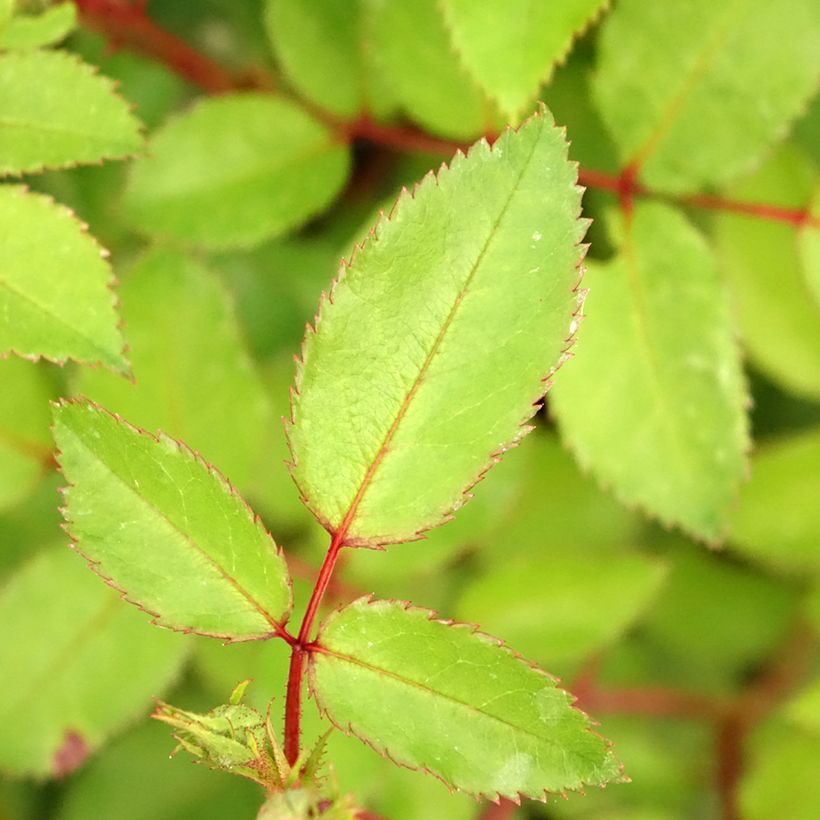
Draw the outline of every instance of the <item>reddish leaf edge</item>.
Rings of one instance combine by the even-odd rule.
[[[575,219],[582,231],[575,245],[577,277],[570,290],[576,297],[576,305],[570,316],[569,330],[557,360],[540,379],[541,389],[529,404],[529,410],[518,423],[516,432],[508,442],[490,453],[486,464],[460,493],[460,503],[444,511],[438,519],[419,528],[412,537],[391,539],[383,537],[344,539],[342,546],[384,551],[386,546],[425,539],[427,532],[453,520],[457,511],[473,498],[472,491],[508,451],[515,448],[535,428],[529,422],[543,406],[545,396],[551,387],[556,373],[565,362],[571,358],[587,292],[581,285],[585,270],[584,261],[590,245],[583,241],[592,219],[582,217],[582,199],[586,188],[578,184],[579,162],[568,159],[569,145],[566,128],[557,126],[547,106],[542,101],[534,113],[517,126],[507,126],[501,135],[516,134],[535,120],[543,118],[545,125],[560,133],[564,148],[564,160],[575,172],[574,190],[578,197]],[[282,418],[290,459],[285,462],[302,502],[324,529],[333,537],[339,528],[328,521],[296,479],[294,473],[298,460],[293,449],[290,431],[298,422],[297,408],[309,339],[318,333],[323,313],[332,304],[336,287],[344,280],[347,269],[354,265],[358,256],[366,251],[369,244],[378,242],[378,231],[382,223],[391,221],[406,201],[415,199],[418,192],[431,186],[437,186],[441,176],[448,173],[453,163],[467,160],[477,151],[492,153],[500,141],[500,137],[491,144],[482,136],[464,152],[459,148],[449,163],[442,162],[437,171],[429,171],[409,189],[404,185],[389,211],[381,210],[375,223],[360,241],[355,243],[349,257],[341,259],[339,268],[328,289],[321,293],[317,311],[312,322],[306,323],[304,336],[298,354],[294,356],[295,378],[290,390],[290,417]]]
[[[18,179],[30,174],[38,174],[48,171],[66,170],[79,167],[94,166],[101,167],[105,162],[130,160],[140,158],[145,147],[147,128],[137,114],[138,106],[130,101],[120,92],[121,83],[103,73],[97,65],[87,62],[74,53],[61,48],[46,48],[26,51],[7,52],[0,56],[0,62],[9,57],[26,56],[36,51],[46,51],[50,54],[57,55],[67,63],[73,63],[85,71],[88,76],[96,77],[106,86],[106,90],[124,105],[135,126],[135,130],[142,143],[138,151],[129,150],[118,153],[103,153],[95,160],[71,160],[60,163],[39,163],[22,168],[4,170],[0,167],[0,179],[7,178]]]
[[[119,281],[110,262],[110,251],[102,245],[90,231],[89,225],[80,218],[73,209],[58,201],[48,194],[32,191],[26,184],[13,184],[6,186],[24,198],[38,199],[49,204],[57,214],[66,218],[78,228],[80,234],[99,254],[107,271],[106,288],[109,292],[110,302],[116,320],[115,326],[122,346],[119,351],[124,367],[119,368],[102,360],[87,360],[70,355],[58,357],[31,351],[22,351],[14,347],[0,351],[0,359],[7,359],[13,356],[35,363],[43,361],[62,367],[71,362],[93,369],[104,369],[135,383],[132,366],[128,358],[130,347],[123,333],[125,326],[121,311],[121,305],[118,293]]]
[[[209,632],[165,621],[162,615],[149,608],[145,603],[130,596],[129,592],[100,570],[99,562],[87,555],[80,547],[79,540],[71,531],[72,521],[68,518],[67,495],[74,485],[65,478],[65,485],[58,489],[64,503],[58,508],[64,520],[61,527],[70,539],[69,548],[81,556],[91,570],[120,595],[121,599],[148,615],[152,625],[183,634],[192,634],[222,640],[227,645],[281,637],[290,645],[296,641],[286,629],[293,607],[293,585],[284,552],[266,528],[260,517],[224,475],[201,455],[182,441],[169,436],[160,430],[154,434],[135,425],[84,396],[80,396],[49,402],[53,407],[80,406],[89,406],[98,412],[105,414],[130,430],[156,443],[171,442],[180,453],[202,466],[216,478],[227,494],[238,499],[246,511],[250,522],[264,533],[275,553],[282,559],[286,572],[286,580],[289,591],[289,603],[285,619],[280,623],[271,617],[267,618],[267,612],[260,604],[258,611],[275,628],[271,631],[254,636],[238,637],[225,633]],[[61,452],[55,448],[55,460],[59,472],[65,477],[61,461]]]
[[[471,795],[476,801],[487,800],[497,804],[506,799],[520,806],[522,797],[547,803],[550,796],[567,799],[570,792],[585,796],[587,787],[596,787],[602,790],[610,784],[630,783],[631,779],[624,773],[624,765],[612,755],[613,743],[594,729],[599,723],[573,704],[579,700],[570,692],[559,687],[560,678],[551,674],[510,647],[501,639],[483,632],[477,624],[439,617],[436,611],[399,599],[378,599],[371,593],[333,610],[320,624],[316,638],[308,648],[308,673],[309,693],[317,705],[320,716],[328,719],[330,723],[345,735],[356,738],[382,757],[399,767],[431,776],[443,783],[450,793],[458,792]],[[337,720],[322,702],[316,687],[313,658],[313,654],[322,652],[321,642],[322,633],[339,614],[358,603],[364,603],[369,606],[380,603],[399,604],[405,611],[422,613],[428,620],[456,629],[466,629],[473,635],[499,649],[552,682],[558,690],[567,694],[567,706],[583,716],[587,722],[586,731],[600,739],[605,747],[605,755],[613,757],[618,766],[619,777],[600,784],[583,784],[579,789],[566,789],[559,792],[544,791],[535,795],[518,792],[508,794],[500,792],[471,792],[453,785],[437,773],[425,766],[417,766],[395,758],[387,747],[378,745],[373,739],[355,729],[350,722],[346,726]]]

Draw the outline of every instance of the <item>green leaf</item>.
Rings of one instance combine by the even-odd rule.
[[[236,640],[263,638],[280,633],[291,609],[291,585],[284,560],[266,530],[228,483],[188,448],[161,434],[155,439],[87,401],[71,401],[55,407],[54,437],[59,449],[59,463],[67,481],[65,518],[77,547],[98,574],[124,592],[128,599],[151,614],[156,624],[177,630]]]
[[[751,479],[742,489],[739,500],[729,520],[729,536],[733,546],[744,553],[771,565],[796,571],[820,569],[820,507],[817,502],[820,497],[820,429],[815,429],[765,445],[754,454],[752,461]]]
[[[84,363],[101,363],[120,373],[127,373],[129,367],[123,353],[124,344],[119,330],[114,297],[110,289],[113,279],[110,267],[104,258],[107,254],[86,231],[67,208],[57,205],[47,196],[31,193],[21,186],[5,185],[0,188],[0,345],[0,354],[12,352],[28,358],[42,357],[61,363],[71,359]]]
[[[141,149],[143,144],[139,121],[131,114],[127,103],[116,94],[112,81],[95,73],[94,69],[64,51],[29,51],[0,55],[0,175],[37,172],[47,168],[61,168],[127,157]]]
[[[498,128],[499,117],[485,95],[460,64],[457,56],[452,49],[447,31],[435,0],[415,0],[411,3],[386,0],[365,0],[376,63],[383,72],[397,103],[414,120],[428,130],[448,138],[468,140]]]
[[[0,666],[4,671],[0,703],[0,768],[13,775],[57,776],[72,770],[111,735],[148,710],[151,696],[161,693],[177,676],[188,644],[176,636],[148,628],[143,619],[82,566],[82,562],[65,547],[45,550],[16,574],[0,592],[0,617],[9,627],[0,646]]]
[[[626,503],[635,504],[665,522],[676,524],[700,538],[714,540],[720,537],[726,514],[744,474],[747,443],[746,397],[738,350],[734,341],[727,302],[709,249],[697,231],[675,210],[661,204],[639,204],[625,227],[619,254],[611,264],[591,267],[587,280],[591,291],[584,308],[586,316],[575,356],[561,374],[550,401],[564,439],[581,463]]]
[[[214,249],[247,246],[294,229],[327,208],[348,178],[349,152],[328,129],[295,104],[270,95],[244,93],[206,100],[168,122],[151,137],[149,154],[133,166],[124,204],[136,227],[153,236],[169,238]]]
[[[495,4],[477,3],[472,0],[443,0],[442,9],[455,48],[468,71],[491,98],[497,101],[502,112],[509,120],[516,120],[535,99],[541,84],[547,82],[554,66],[565,58],[575,38],[609,4],[609,0],[565,0],[559,3],[533,3],[529,0],[514,0],[505,4],[502,12]]]
[[[774,4],[768,0],[694,0],[672,4],[622,0],[602,26],[594,91],[603,117],[619,147],[623,163],[640,167],[643,182],[676,193],[692,192],[706,186],[723,184],[754,166],[772,144],[782,138],[791,122],[800,115],[816,91],[820,70],[820,5],[804,0],[783,0]]]
[[[51,445],[48,402],[52,394],[41,369],[21,360],[0,361],[0,440],[0,509],[7,508],[24,499],[44,476],[51,464]]]
[[[820,308],[820,184],[815,186],[815,191],[808,209],[809,214],[814,217],[815,222],[805,224],[799,228],[798,241],[804,273],[809,288],[814,296],[816,305]]]
[[[602,738],[591,732],[588,719],[571,707],[572,696],[557,688],[555,680],[507,650],[499,642],[470,628],[434,620],[434,613],[393,602],[361,599],[330,617],[320,630],[317,649],[309,656],[311,688],[320,706],[337,726],[348,730],[401,765],[428,770],[452,786],[482,796],[532,797],[620,779],[619,767]]]
[[[14,17],[0,32],[0,50],[24,50],[38,48],[58,43],[70,34],[76,26],[77,20],[76,8],[73,2],[63,2],[46,8],[36,15],[20,14]]]
[[[341,117],[353,118],[364,107],[364,81],[360,0],[265,0],[265,22],[267,31],[277,57],[289,79],[300,93],[325,109]]]
[[[456,609],[458,619],[472,622],[481,619],[482,627],[500,636],[515,649],[556,671],[564,672],[599,649],[619,638],[640,616],[657,596],[666,575],[664,564],[635,554],[607,557],[605,573],[599,558],[567,555],[546,560],[536,557],[497,568],[465,586]]]
[[[220,282],[201,264],[170,249],[154,249],[142,257],[124,276],[120,292],[123,318],[127,327],[135,383],[115,378],[105,372],[81,370],[71,384],[75,391],[90,398],[145,429],[161,429],[182,440],[220,468],[233,484],[247,492],[264,470],[270,472],[272,461],[270,447],[265,446],[279,425],[272,412],[265,389],[243,344],[231,302]],[[231,422],[241,417],[241,425]]]
[[[820,678],[813,681],[791,700],[786,709],[786,714],[795,724],[819,737],[820,737]]]
[[[327,300],[322,301],[314,330],[309,329],[297,375],[292,421],[288,433],[294,461],[292,474],[310,509],[332,532],[344,531],[345,544],[370,546],[409,540],[444,521],[465,502],[465,491],[521,437],[546,388],[544,378],[560,363],[577,301],[575,293],[584,223],[578,219],[579,201],[575,169],[566,159],[566,143],[547,113],[532,118],[518,133],[506,132],[491,150],[483,140],[434,177],[430,173],[412,193],[401,195],[390,217],[379,222],[367,244],[344,267]]]
[[[722,214],[715,219],[715,239],[719,263],[730,284],[744,346],[751,361],[766,374],[788,390],[820,400],[820,308],[809,288],[810,275],[804,270],[798,247],[798,232],[793,225],[732,214]],[[741,201],[762,202],[782,207],[803,208],[809,200],[816,175],[811,162],[794,148],[786,146],[771,158],[754,176],[728,191],[727,196]],[[818,231],[807,226],[800,232]]]

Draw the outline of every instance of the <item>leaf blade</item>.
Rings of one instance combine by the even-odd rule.
[[[519,794],[535,797],[619,778],[620,772],[604,740],[590,731],[586,716],[571,707],[571,696],[555,687],[555,680],[518,658],[498,642],[467,627],[434,620],[434,613],[393,602],[361,599],[332,615],[323,625],[317,638],[318,650],[311,655],[309,671],[312,690],[321,708],[337,726],[345,727],[400,764],[428,770],[456,788],[494,798],[498,795],[516,798]],[[453,672],[462,661],[468,669],[463,675]]]
[[[91,562],[94,570],[152,616],[157,624],[179,631],[233,640],[250,640],[282,633],[292,605],[290,581],[283,557],[264,528],[224,479],[186,448],[165,435],[153,438],[87,401],[70,400],[55,407],[54,437],[59,449],[58,461],[67,481],[65,518],[78,550]],[[189,584],[179,584],[179,578],[191,579]]]
[[[332,532],[345,529],[347,545],[373,545],[412,539],[445,519],[464,502],[464,493],[522,434],[546,388],[545,377],[561,361],[577,299],[575,291],[584,225],[578,218],[579,198],[574,168],[566,161],[566,144],[546,113],[533,118],[516,133],[506,132],[491,149],[482,141],[437,176],[428,175],[412,195],[402,194],[390,218],[379,222],[370,241],[342,271],[306,339],[299,368],[288,434],[293,460],[292,474],[310,509]],[[448,470],[429,469],[423,458],[440,467],[446,449]],[[370,321],[367,339],[357,329],[363,320]]]

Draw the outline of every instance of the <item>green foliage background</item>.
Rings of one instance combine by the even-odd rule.
[[[294,577],[294,612],[302,612],[328,543],[282,464],[289,455],[279,419],[289,415],[293,361],[323,290],[397,193],[452,157],[457,147],[521,122],[544,100],[571,143],[570,158],[580,162],[584,217],[592,218],[584,284],[589,291],[572,358],[558,372],[534,431],[476,486],[474,499],[428,538],[379,551],[349,550],[338,569],[326,610],[366,593],[399,598],[480,626],[558,677],[613,745],[632,782],[521,808],[503,806],[498,816],[570,818],[817,818],[820,802],[814,783],[820,751],[820,109],[820,11],[812,0],[700,0],[669,4],[638,1],[497,4],[462,0],[154,0],[144,3],[81,2],[78,23],[68,3],[0,3],[0,352],[0,458],[0,819],[253,817],[262,799],[258,787],[173,758],[168,730],[147,720],[154,696],[206,711],[250,676],[249,702],[281,714],[289,653],[281,641],[230,644],[158,630],[103,585],[64,547],[48,400],[84,394],[138,426],[181,439],[229,478],[276,536]],[[396,767],[356,740],[335,731],[327,751],[340,791],[379,816],[402,819],[496,816],[431,777]],[[309,740],[326,728],[307,702],[303,720]],[[424,237],[411,237],[398,256],[424,260]],[[523,315],[491,333],[538,332]],[[377,353],[391,337],[361,324]],[[183,595],[171,626],[191,626]],[[153,561],[169,564],[165,543],[151,542]],[[109,501],[102,483],[86,502]],[[476,209],[482,192],[471,191],[463,207]],[[424,470],[407,478],[422,493]],[[187,43],[202,62],[181,59]],[[248,634],[264,628],[245,615]],[[138,531],[130,548],[144,553]]]

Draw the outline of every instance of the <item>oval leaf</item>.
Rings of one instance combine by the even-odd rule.
[[[714,540],[720,537],[728,508],[744,475],[747,443],[746,396],[738,348],[734,342],[728,304],[709,249],[697,231],[677,212],[661,204],[640,204],[628,222],[620,253],[611,264],[589,269],[591,285],[582,335],[573,360],[564,370],[550,400],[564,438],[583,465],[625,502],[637,505],[666,522],[675,524],[703,539]]]
[[[137,227],[152,235],[171,238],[213,248],[249,246],[303,224],[330,204],[346,180],[349,162],[348,148],[337,142],[332,133],[295,104],[266,94],[234,94],[204,101],[185,114],[169,121],[152,136],[149,155],[135,164],[126,195],[126,208]]]
[[[324,525],[350,545],[375,545],[409,540],[441,523],[465,501],[465,490],[528,430],[524,427],[545,391],[545,378],[561,361],[577,300],[575,292],[584,224],[578,219],[580,194],[574,167],[567,160],[565,139],[546,113],[532,118],[518,133],[506,132],[491,149],[483,140],[435,176],[429,174],[411,195],[403,193],[389,218],[379,222],[365,246],[357,251],[320,307],[315,330],[309,329],[297,378],[289,436],[294,462],[292,473],[307,503]]]
[[[361,599],[330,617],[320,630],[309,668],[312,690],[321,708],[338,727],[347,729],[401,765],[429,770],[452,786],[481,796],[543,797],[546,792],[560,792],[620,779],[620,770],[603,739],[591,731],[587,717],[572,707],[572,696],[557,687],[555,679],[519,658],[497,641],[466,626],[435,620],[432,612],[392,602]]]
[[[126,157],[142,148],[141,125],[131,112],[127,103],[115,93],[113,81],[96,74],[94,69],[66,52],[37,50],[0,56],[0,174],[20,174]]]
[[[245,640],[281,634],[292,604],[289,575],[283,558],[265,529],[230,485],[188,448],[162,434],[155,439],[87,401],[69,401],[55,407],[54,435],[59,449],[59,464],[67,480],[65,518],[77,548],[92,564],[94,570],[155,618],[156,623],[176,630],[229,639]]]
[[[150,697],[159,695],[176,677],[187,652],[187,642],[174,635],[151,628],[111,590],[94,578],[67,548],[46,549],[10,579],[0,595],[0,619],[11,626],[0,643],[0,666],[4,671],[0,700],[0,768],[15,775],[62,776],[79,765],[111,734],[150,709]]]
[[[110,267],[104,258],[106,254],[67,208],[56,204],[47,196],[31,193],[20,186],[4,185],[0,189],[0,354],[12,352],[30,358],[42,357],[61,363],[71,359],[85,363],[101,363],[119,372],[128,372],[128,364],[123,355],[124,344],[119,330],[114,297],[110,289],[113,279]]]

